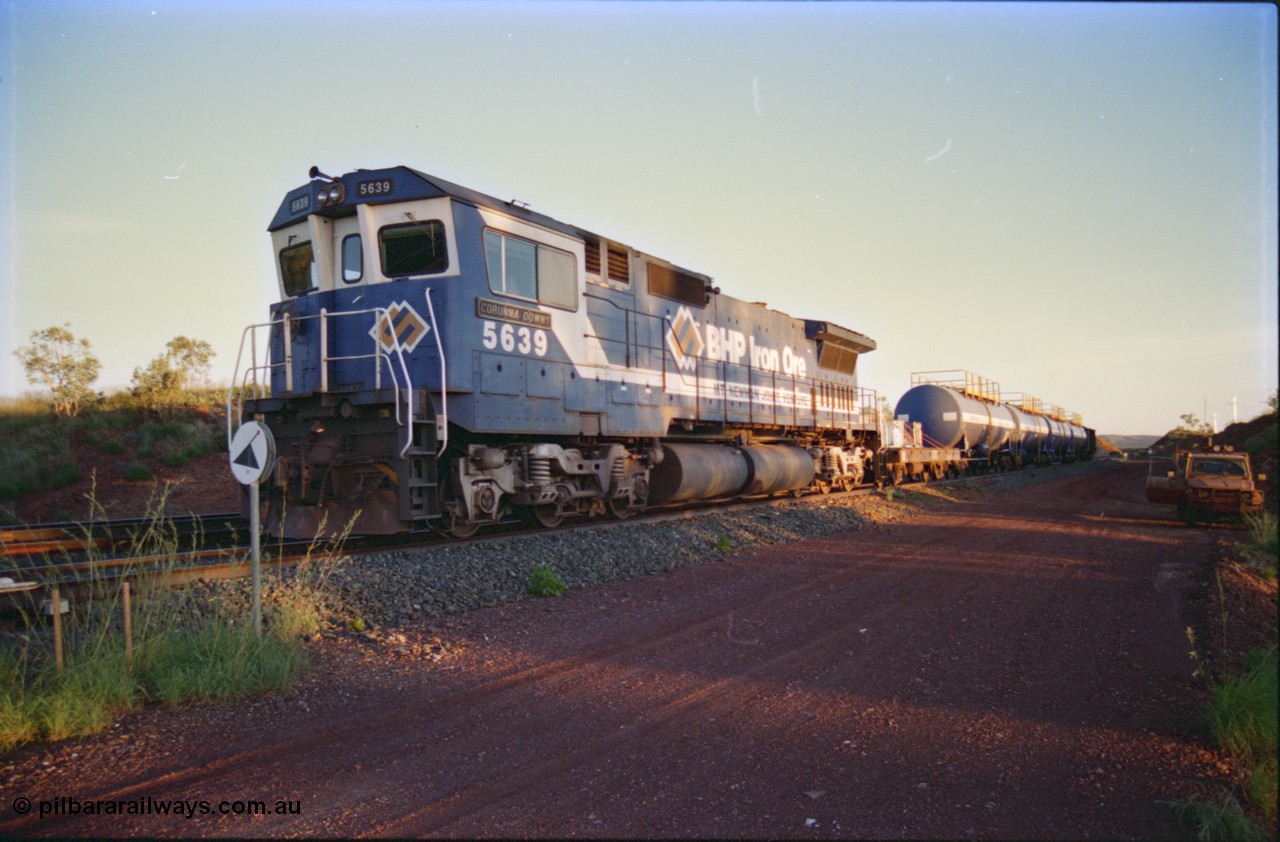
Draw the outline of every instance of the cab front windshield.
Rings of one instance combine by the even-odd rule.
[[[1237,460],[1217,459],[1193,459],[1191,465],[1189,473],[1196,475],[1217,475],[1243,477],[1245,473],[1243,464]]]

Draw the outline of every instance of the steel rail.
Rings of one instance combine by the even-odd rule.
[[[820,504],[875,493],[881,488],[873,483],[864,483],[845,491],[773,495],[688,502],[648,508],[623,519],[582,517],[570,518],[554,529],[529,524],[516,517],[505,519],[484,532],[460,539],[436,529],[386,536],[355,536],[342,545],[343,554],[356,555],[380,551],[507,541],[538,534],[580,529],[607,528],[634,523],[656,523],[701,514],[738,511],[754,508]],[[130,577],[143,578],[165,577],[170,585],[181,586],[192,582],[242,578],[249,574],[248,548],[238,547],[184,551],[176,558],[173,553],[94,560],[67,561],[17,570],[17,575],[36,575],[36,580],[0,585],[0,608],[6,596],[11,603],[16,593],[49,590],[53,585],[74,591],[101,586]],[[275,553],[264,557],[262,562],[281,568],[300,563],[326,544],[322,538],[309,541],[274,542]],[[998,477],[1001,473],[991,472],[938,480],[911,481],[907,486],[939,486]],[[62,529],[66,524],[33,527],[31,531]],[[207,559],[207,563],[188,564],[180,562]],[[15,575],[0,570],[0,576]]]

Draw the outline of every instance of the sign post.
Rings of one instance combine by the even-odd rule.
[[[232,439],[229,448],[232,474],[243,485],[248,486],[249,498],[252,595],[252,609],[254,632],[260,637],[262,632],[260,530],[260,499],[259,486],[271,473],[275,460],[275,443],[269,428],[259,420],[243,423]]]

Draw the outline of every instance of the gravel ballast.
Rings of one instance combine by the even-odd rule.
[[[528,589],[533,568],[546,565],[571,589],[714,561],[752,546],[785,543],[845,531],[859,530],[900,519],[938,494],[955,497],[1009,489],[1105,464],[1096,462],[976,478],[944,485],[910,486],[883,493],[774,501],[773,505],[745,506],[692,513],[657,521],[613,523],[599,528],[565,529],[539,534],[495,538],[471,543],[363,553],[333,560],[317,559],[297,571],[269,575],[263,602],[269,606],[277,594],[288,592],[299,576],[312,581],[330,621],[340,625],[373,628],[447,615],[530,597]],[[248,603],[248,582],[212,584],[224,606],[237,608]]]

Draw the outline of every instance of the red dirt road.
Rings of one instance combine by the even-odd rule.
[[[1167,838],[1182,835],[1164,801],[1187,795],[1193,779],[1226,779],[1227,769],[1191,735],[1203,694],[1192,680],[1183,604],[1191,573],[1210,561],[1212,532],[1183,528],[1164,509],[1144,503],[1141,467],[1105,465],[1086,473],[936,507],[898,524],[755,550],[711,564],[471,613],[444,634],[459,652],[435,663],[372,664],[319,649],[316,658],[325,683],[301,688],[284,703],[138,713],[111,735],[20,752],[0,787],[0,835],[217,836],[447,836]],[[298,801],[298,815],[85,815],[85,801],[204,800],[216,814],[223,798]],[[78,798],[81,814],[38,817],[39,799]],[[15,816],[14,798],[31,798],[32,814]]]

